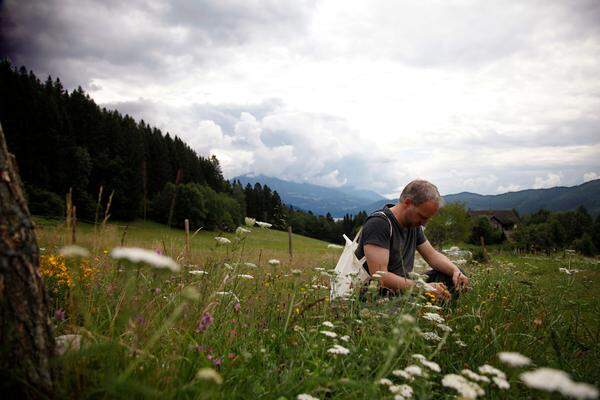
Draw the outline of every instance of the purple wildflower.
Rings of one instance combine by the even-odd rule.
[[[205,312],[199,322],[196,328],[196,332],[200,333],[205,331],[212,324],[214,320],[212,316],[209,312]]]
[[[66,314],[65,310],[59,308],[55,310],[55,319],[58,321],[64,321],[66,316]]]

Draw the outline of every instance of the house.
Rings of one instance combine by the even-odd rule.
[[[519,217],[514,210],[469,210],[467,214],[471,217],[486,217],[494,228],[501,229],[504,233],[508,238],[512,232],[517,226],[520,221]]]

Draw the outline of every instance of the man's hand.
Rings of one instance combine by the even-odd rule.
[[[434,294],[438,300],[450,300],[451,296],[445,284],[440,282],[430,282],[432,283],[427,283],[435,290],[428,292]]]
[[[456,290],[461,291],[466,290],[468,289],[469,281],[468,277],[465,275],[457,267],[453,273],[452,278],[452,279],[455,286]]]

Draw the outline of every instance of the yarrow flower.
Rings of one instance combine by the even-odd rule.
[[[305,393],[297,395],[296,399],[299,400],[319,400],[319,398],[317,398]]]
[[[192,270],[187,272],[190,274],[195,275],[208,275],[208,272],[207,272],[203,270]]]
[[[251,280],[255,278],[251,275],[247,274],[238,274],[237,276],[240,278],[248,280]]]
[[[463,369],[460,373],[473,381],[481,382],[490,383],[490,379],[486,376],[480,375],[468,369]]]
[[[341,336],[340,339],[343,341],[348,342],[350,340],[350,336],[348,335],[343,335],[345,336]]]
[[[59,254],[64,257],[66,258],[73,257],[79,257],[86,258],[90,256],[90,252],[86,249],[80,246],[74,245],[70,245],[63,247],[59,250]]]
[[[411,381],[414,379],[413,376],[404,370],[399,370],[399,369],[397,370],[393,370],[392,373],[395,376],[403,378],[407,380]]]
[[[178,272],[180,268],[179,264],[169,257],[158,254],[152,251],[140,248],[126,247],[117,247],[112,249],[110,254],[111,258],[119,260],[126,260],[133,263],[144,263],[156,268],[167,268],[174,272]]]
[[[324,330],[319,332],[326,336],[331,338],[335,338],[337,337],[337,333],[330,331],[329,331]]]
[[[497,377],[493,376],[492,379],[495,385],[500,389],[501,389],[505,390],[510,389],[510,385],[507,380]]]
[[[340,345],[336,344],[333,347],[328,349],[327,352],[332,354],[339,355],[346,355],[350,353],[350,350]]]
[[[444,323],[445,321],[445,319],[443,317],[436,313],[424,313],[423,316],[424,319],[438,323]]]
[[[239,235],[247,234],[251,233],[251,230],[244,228],[240,226],[236,230],[236,234]]]
[[[440,336],[437,333],[433,332],[423,332],[421,335],[425,340],[429,341],[438,342],[442,340]]]
[[[276,259],[270,259],[268,262],[268,264],[272,266],[276,266],[280,265],[280,261]]]
[[[257,268],[257,265],[253,263],[249,262],[245,262],[244,265],[251,268]]]
[[[324,321],[323,320],[322,325],[333,329],[334,328],[334,324],[332,322],[328,321]]]
[[[441,324],[436,324],[437,328],[445,332],[452,332],[453,330],[452,328],[445,324],[439,323]]]
[[[409,398],[413,396],[413,390],[411,386],[404,384],[400,385],[394,385],[389,387],[390,392],[394,394],[396,394],[402,397],[403,398]]]
[[[416,365],[410,365],[406,367],[405,366],[404,371],[413,377],[416,376],[422,376],[423,374],[422,368]]]
[[[244,221],[247,226],[251,226],[251,227],[255,225],[256,221],[256,219],[247,217],[245,217]]]
[[[381,378],[378,382],[378,384],[386,386],[392,386],[393,384],[393,383],[390,379],[386,378]]]
[[[497,354],[500,361],[513,367],[520,367],[529,365],[531,363],[531,359],[517,352],[501,352]]]
[[[496,376],[503,379],[506,379],[506,374],[502,371],[494,367],[487,364],[484,364],[478,368],[479,372],[483,374]]]
[[[222,237],[216,236],[218,237],[214,237],[214,240],[220,245],[226,245],[231,244],[231,240],[227,238],[223,237]]]
[[[344,247],[339,245],[333,244],[329,244],[328,243],[327,248],[332,249],[341,249]]]
[[[540,368],[533,371],[522,373],[520,376],[521,380],[529,387],[550,392],[556,391],[565,396],[574,397],[578,399],[596,399],[599,394],[598,389],[589,384],[585,383],[574,382],[566,372],[550,368]]]
[[[266,222],[256,221],[256,223],[259,227],[267,229],[272,227],[272,224]]]
[[[485,391],[477,384],[468,380],[461,375],[453,374],[449,374],[444,376],[442,380],[442,385],[456,390],[461,396],[467,399],[475,399],[479,396],[485,395]]]
[[[201,368],[196,374],[196,379],[211,381],[219,385],[223,384],[223,379],[219,373],[213,369],[211,368]]]

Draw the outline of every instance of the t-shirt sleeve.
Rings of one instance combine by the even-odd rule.
[[[370,217],[365,223],[361,234],[362,238],[361,241],[363,245],[370,244],[385,248],[389,250],[390,246],[390,225],[386,218],[379,217]]]
[[[417,234],[416,245],[418,246],[426,242],[427,240],[427,239],[424,233],[422,225],[417,228]]]

